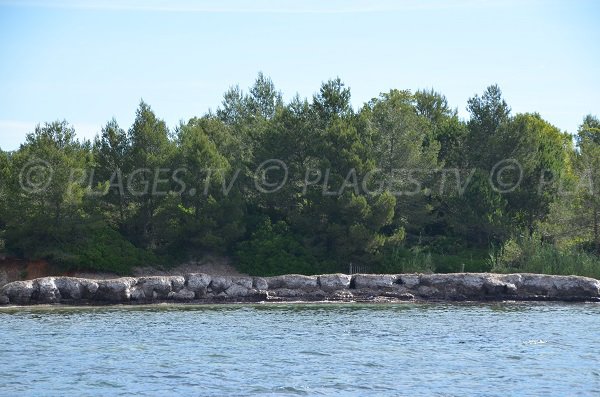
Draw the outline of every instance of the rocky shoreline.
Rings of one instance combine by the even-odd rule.
[[[600,281],[587,277],[527,274],[456,273],[452,274],[332,274],[312,276],[286,275],[271,277],[211,276],[200,272],[181,276],[126,277],[115,279],[98,280],[68,277],[47,277],[24,281],[17,281],[4,285],[0,290],[0,305],[63,304],[78,305],[141,304],[170,301],[200,303],[275,302],[298,301],[343,301],[500,301],[504,300],[600,302]]]

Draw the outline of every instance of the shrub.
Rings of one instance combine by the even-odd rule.
[[[45,259],[65,271],[80,270],[91,270],[111,272],[122,274],[129,274],[134,266],[155,264],[157,260],[152,253],[136,247],[128,241],[118,232],[102,222],[85,222],[76,222],[59,229],[42,228],[29,225],[20,231],[19,245],[11,246],[13,252],[23,257],[31,259]]]
[[[316,261],[289,230],[288,225],[282,221],[272,224],[268,218],[251,237],[250,239],[239,244],[236,253],[239,270],[250,275],[263,276],[269,276],[294,273],[310,275],[318,273]]]
[[[502,273],[520,272],[563,275],[578,275],[596,278],[600,278],[600,257],[577,248],[565,248],[561,249],[552,244],[544,242],[539,235],[534,234],[510,239],[496,252],[490,253],[490,260],[492,271]]]
[[[377,273],[412,273],[416,272],[421,273],[433,273],[435,270],[435,265],[433,262],[431,253],[423,251],[420,247],[416,246],[411,249],[407,249],[400,246],[395,246],[391,247],[386,247],[380,258],[380,262],[376,269]]]

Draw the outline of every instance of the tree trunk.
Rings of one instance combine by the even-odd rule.
[[[594,237],[595,249],[597,253],[600,253],[600,246],[599,225],[599,209],[597,204],[595,202],[593,211],[594,215],[594,222],[593,226],[594,230]]]

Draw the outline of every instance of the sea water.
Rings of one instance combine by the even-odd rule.
[[[600,395],[600,304],[525,303],[453,304],[439,303],[353,304],[292,304],[220,305],[175,305],[76,307],[48,306],[1,308],[0,313],[0,396],[59,396],[164,395],[241,396],[271,395],[442,396],[508,396],[559,396]]]

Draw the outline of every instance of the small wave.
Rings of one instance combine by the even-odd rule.
[[[522,344],[527,345],[536,345],[549,343],[545,340],[539,339],[537,340],[533,339],[531,340],[523,341]]]
[[[330,355],[332,354],[323,352],[315,351],[301,351],[298,353],[302,354],[318,356],[332,356]]]

